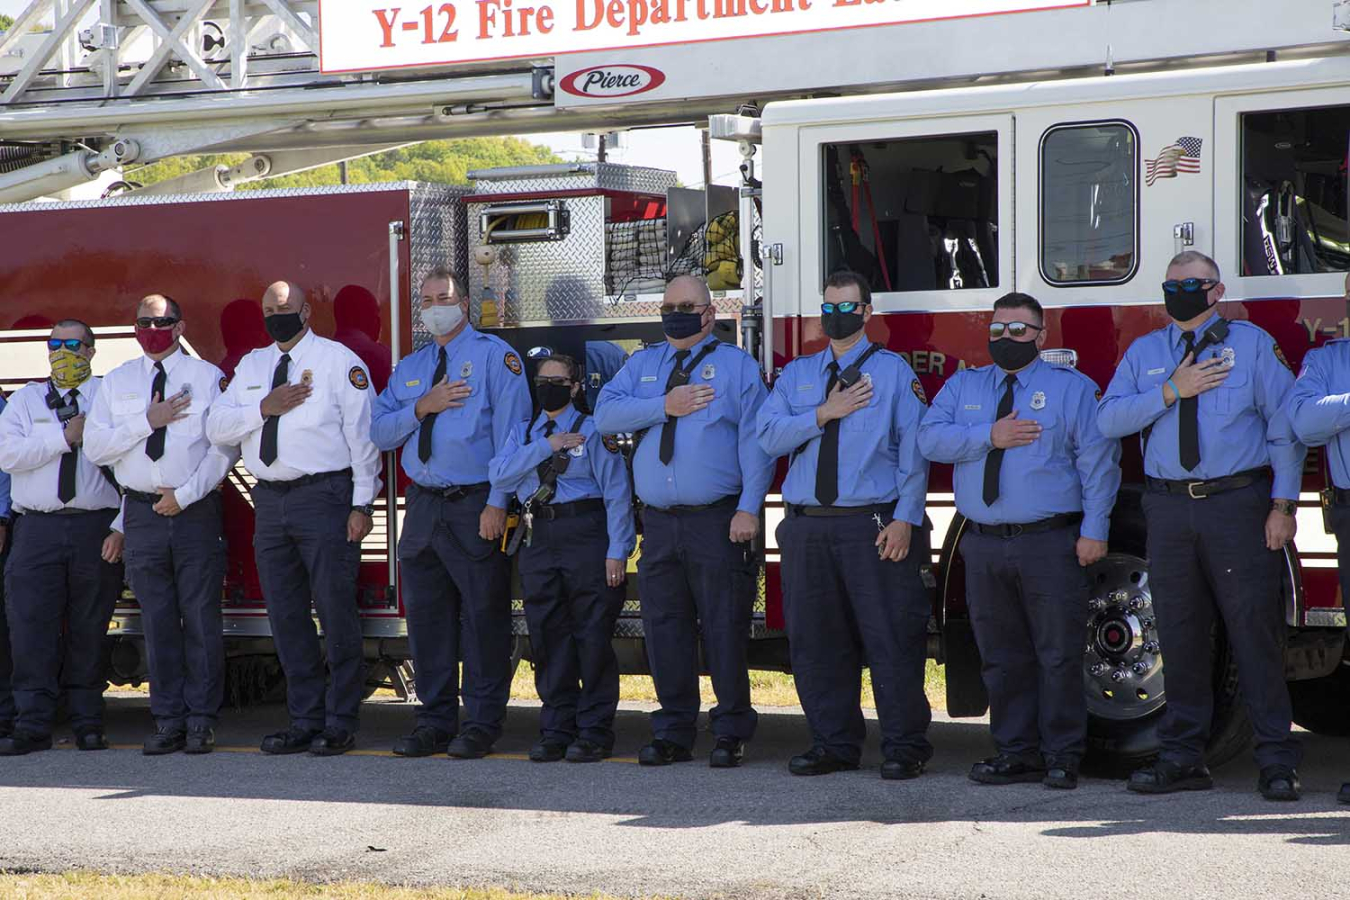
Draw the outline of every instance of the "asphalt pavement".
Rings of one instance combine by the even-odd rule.
[[[1055,898],[1350,897],[1350,807],[1337,807],[1334,792],[1350,774],[1345,741],[1305,735],[1304,800],[1296,804],[1268,804],[1255,793],[1255,768],[1247,759],[1219,769],[1214,791],[1152,798],[1127,794],[1119,781],[1087,779],[1077,792],[1054,792],[1037,785],[979,787],[965,778],[970,764],[990,752],[985,722],[937,718],[930,733],[937,752],[926,776],[911,782],[882,782],[874,727],[863,770],[810,779],[789,776],[785,761],[808,744],[799,710],[767,711],[741,770],[710,770],[705,763],[711,739],[702,735],[697,760],[663,769],[641,769],[633,757],[647,736],[645,708],[627,703],[620,716],[618,758],[595,765],[530,763],[524,756],[534,736],[536,709],[513,704],[500,755],[480,761],[395,759],[387,750],[411,723],[411,708],[393,701],[365,704],[359,752],[341,758],[267,757],[255,752],[261,734],[284,726],[284,710],[274,706],[227,715],[218,734],[222,750],[208,757],[144,758],[138,746],[150,722],[145,695],[119,695],[110,699],[111,752],[82,753],[67,748],[0,762],[0,870],[156,872],[474,886],[585,894],[600,891],[627,897]]]

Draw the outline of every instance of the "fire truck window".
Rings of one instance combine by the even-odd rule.
[[[1044,135],[1041,150],[1041,262],[1043,277],[1051,284],[1117,283],[1129,280],[1135,270],[1137,257],[1137,140],[1133,128],[1120,122],[1053,128]]]
[[[875,291],[902,292],[984,288],[998,286],[997,133],[989,132],[824,146],[825,275],[847,268],[868,276]]]
[[[1347,219],[1347,153],[1350,130],[1350,106],[1244,114],[1242,118],[1242,146],[1243,274],[1252,276],[1350,271],[1350,230]]]

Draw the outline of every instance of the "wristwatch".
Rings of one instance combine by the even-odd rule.
[[[369,517],[373,517],[374,509],[373,505],[368,504],[363,506],[353,506],[352,511],[361,513]]]
[[[1272,510],[1286,515],[1293,516],[1296,511],[1296,504],[1292,501],[1284,499],[1274,499],[1271,503]]]

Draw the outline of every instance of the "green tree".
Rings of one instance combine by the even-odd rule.
[[[12,17],[4,14],[0,14],[0,32],[8,31],[13,25],[14,21]]]

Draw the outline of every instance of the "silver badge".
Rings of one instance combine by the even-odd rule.
[[[1035,391],[1029,404],[1032,410],[1040,410],[1044,408],[1046,404],[1046,397],[1044,392],[1040,391]]]
[[[595,389],[600,389],[603,385],[603,381],[602,374],[598,372],[590,373],[589,380],[590,386]]]
[[[1221,355],[1224,367],[1230,367],[1234,365],[1235,361],[1235,350],[1232,346],[1227,346],[1222,349]]]
[[[581,458],[584,454],[584,444],[580,444],[569,449],[569,456],[576,458]]]
[[[702,370],[701,376],[706,382],[714,379],[716,372],[715,366],[711,363],[707,363]]]
[[[473,365],[471,361],[467,361],[461,366],[460,377],[466,379],[472,375],[473,369]]]

